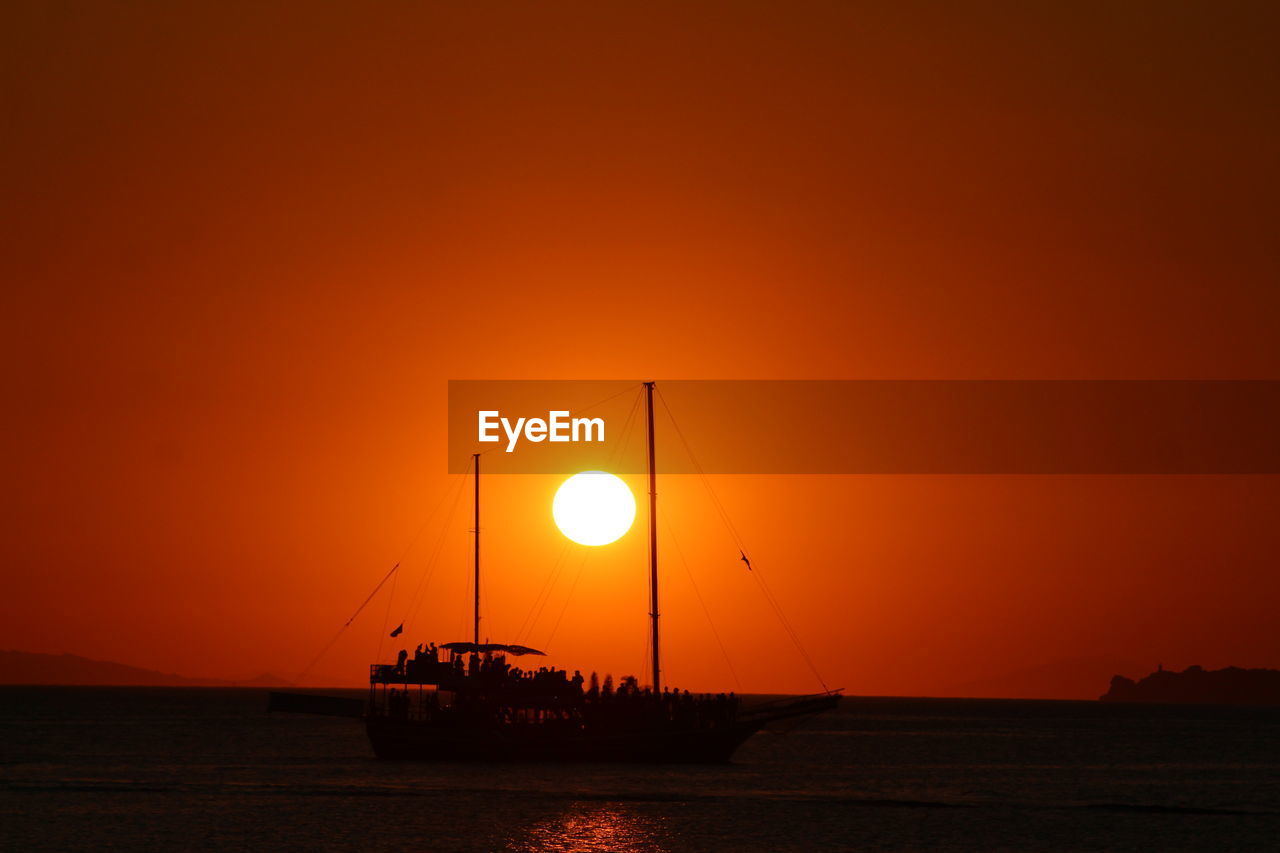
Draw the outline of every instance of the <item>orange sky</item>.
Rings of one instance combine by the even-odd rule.
[[[1065,4],[1053,11],[1011,3],[940,9],[934,4],[483,4],[199,4],[180,8],[31,2],[5,5],[0,70],[8,121],[2,144],[4,508],[0,522],[0,647],[85,655],[204,677],[301,670],[397,558],[450,483],[443,461],[446,381],[451,378],[1279,378],[1280,106],[1272,5]],[[1063,658],[1101,655],[1169,666],[1280,665],[1275,477],[870,477],[717,477],[717,487],[828,682],[858,693],[918,693]],[[692,480],[665,485],[679,538],[746,691],[814,688]],[[635,534],[589,561],[554,639],[554,663],[624,673],[644,662],[644,542]],[[494,631],[518,629],[562,546],[548,519],[552,481],[508,476],[489,481],[488,614]],[[682,566],[665,563],[667,679],[696,688],[734,688]],[[465,620],[466,522],[460,518],[427,593],[419,639],[453,640]],[[378,648],[386,601],[380,597],[316,668],[328,680],[358,681]],[[425,554],[409,552],[397,601],[425,570]],[[530,638],[541,643],[555,622],[546,612]],[[558,612],[570,581],[563,578],[547,610]]]

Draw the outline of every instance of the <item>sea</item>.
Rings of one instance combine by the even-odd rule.
[[[265,690],[225,689],[0,687],[0,848],[7,851],[54,850],[716,851],[1280,850],[1280,708],[1118,705],[1084,702],[849,697],[840,708],[787,730],[758,733],[725,766],[513,765],[396,762],[374,758],[359,720],[269,713]]]

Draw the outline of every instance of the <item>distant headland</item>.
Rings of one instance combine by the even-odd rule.
[[[140,668],[113,662],[90,659],[70,654],[57,655],[0,650],[0,684],[9,685],[120,686],[245,687],[277,687],[290,685],[287,681],[266,673],[242,681],[192,678]]]
[[[1268,669],[1247,669],[1232,667],[1216,670],[1205,670],[1199,666],[1192,666],[1181,672],[1166,670],[1162,667],[1138,681],[1119,675],[1113,677],[1108,692],[1100,697],[1100,701],[1113,702],[1209,704],[1280,705],[1280,670]]]

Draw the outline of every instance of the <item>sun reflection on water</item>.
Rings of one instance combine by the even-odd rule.
[[[663,820],[639,814],[632,809],[614,804],[574,802],[560,813],[532,825],[508,842],[507,849],[515,851],[570,853],[585,853],[589,851],[617,851],[621,853],[668,850],[668,833]]]

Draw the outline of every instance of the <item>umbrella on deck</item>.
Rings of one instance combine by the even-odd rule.
[[[511,653],[518,656],[525,655],[533,655],[546,656],[545,652],[522,645],[510,645],[505,647]]]
[[[469,642],[453,642],[444,644],[442,648],[452,651],[462,653],[506,652],[518,656],[530,654],[545,656],[545,652],[522,645],[492,644],[488,643],[480,644]]]

